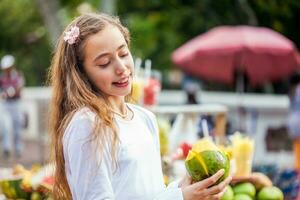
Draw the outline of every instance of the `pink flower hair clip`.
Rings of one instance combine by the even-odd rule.
[[[69,31],[67,31],[65,32],[64,41],[68,42],[69,45],[70,43],[70,45],[75,43],[76,41],[76,40],[80,34],[79,27],[78,28],[75,24],[75,26],[72,26]]]

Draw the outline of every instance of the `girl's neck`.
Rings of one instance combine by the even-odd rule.
[[[133,117],[133,113],[131,109],[129,109],[125,102],[125,98],[109,98],[109,99],[111,106],[111,110],[114,114],[116,116],[126,120],[131,120]]]
[[[127,105],[126,107],[125,99],[123,97],[117,98],[111,97],[110,96],[109,101],[111,105],[112,110],[118,113],[125,114],[127,110]]]

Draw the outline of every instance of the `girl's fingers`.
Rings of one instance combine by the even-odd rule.
[[[179,186],[180,187],[185,187],[192,184],[192,179],[187,173],[184,178],[180,181]]]
[[[206,190],[205,189],[205,194],[208,195],[213,195],[221,193],[231,181],[232,179],[231,177],[227,177],[226,179],[217,185],[211,187]]]
[[[194,184],[193,183],[193,187],[198,190],[201,190],[205,189],[214,184],[221,178],[224,173],[224,169],[219,170],[217,173],[216,173],[210,177],[201,181],[198,182]]]
[[[226,188],[224,188],[220,193],[213,195],[214,198],[212,199],[219,199],[225,194],[226,190]]]

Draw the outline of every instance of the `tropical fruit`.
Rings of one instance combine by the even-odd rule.
[[[179,148],[182,152],[182,157],[185,159],[188,155],[190,149],[191,151],[192,145],[188,144],[190,143],[184,142],[180,144]]]
[[[41,169],[40,165],[33,165],[30,170],[26,169],[22,165],[18,164],[12,168],[4,171],[2,176],[0,180],[0,191],[4,194],[7,199],[29,199],[34,200],[45,199],[49,194],[47,193],[51,192],[53,183],[52,174],[53,174],[51,170],[49,170],[53,168],[52,165],[47,165]]]
[[[160,151],[162,156],[167,155],[169,152],[169,140],[168,135],[170,131],[171,127],[169,122],[165,119],[161,118],[158,118],[159,137],[160,139]]]
[[[259,190],[264,187],[271,186],[272,186],[272,182],[269,177],[262,173],[258,172],[255,172],[251,173],[251,175],[250,180],[253,185],[254,185],[257,190]]]
[[[221,196],[221,200],[233,200],[234,198],[234,194],[231,186],[229,185],[226,186],[226,191],[222,197]]]
[[[253,200],[249,195],[245,194],[239,194],[235,195],[233,200]]]
[[[216,184],[224,180],[229,174],[230,168],[230,164],[229,159],[225,152],[223,152],[214,144],[210,138],[205,138],[200,140],[194,144],[187,157],[185,161],[185,165],[188,172],[194,181],[200,181],[211,176],[221,169],[224,169],[225,171],[222,177],[218,180]]]
[[[23,199],[21,198],[25,199],[29,197],[29,194],[24,191],[21,185],[22,185],[22,180],[24,180],[20,177],[15,177],[17,178],[6,180],[1,180],[0,182],[0,186],[3,193],[7,198],[12,199],[16,199],[18,198]]]
[[[266,187],[262,188],[258,194],[257,199],[260,200],[283,200],[284,198],[283,192],[278,188],[274,186],[268,186],[270,187]]]
[[[41,194],[37,192],[33,192],[30,197],[30,200],[42,200],[43,199]]]
[[[256,193],[256,191],[255,187],[252,183],[248,182],[243,182],[245,183],[240,183],[236,185],[233,187],[233,191],[235,195],[238,194],[246,194],[252,198],[254,198]]]

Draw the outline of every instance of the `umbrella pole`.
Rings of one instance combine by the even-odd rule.
[[[239,131],[244,132],[245,130],[245,116],[246,112],[245,108],[243,104],[243,97],[245,89],[245,79],[244,74],[240,71],[238,71],[236,84],[237,102],[237,115],[238,121],[237,119],[238,125],[238,127]]]
[[[244,83],[245,79],[244,81],[244,76],[242,72],[237,72],[237,78],[236,85],[237,83],[236,88],[237,93],[241,94],[244,93],[245,89],[244,91],[245,88]]]

